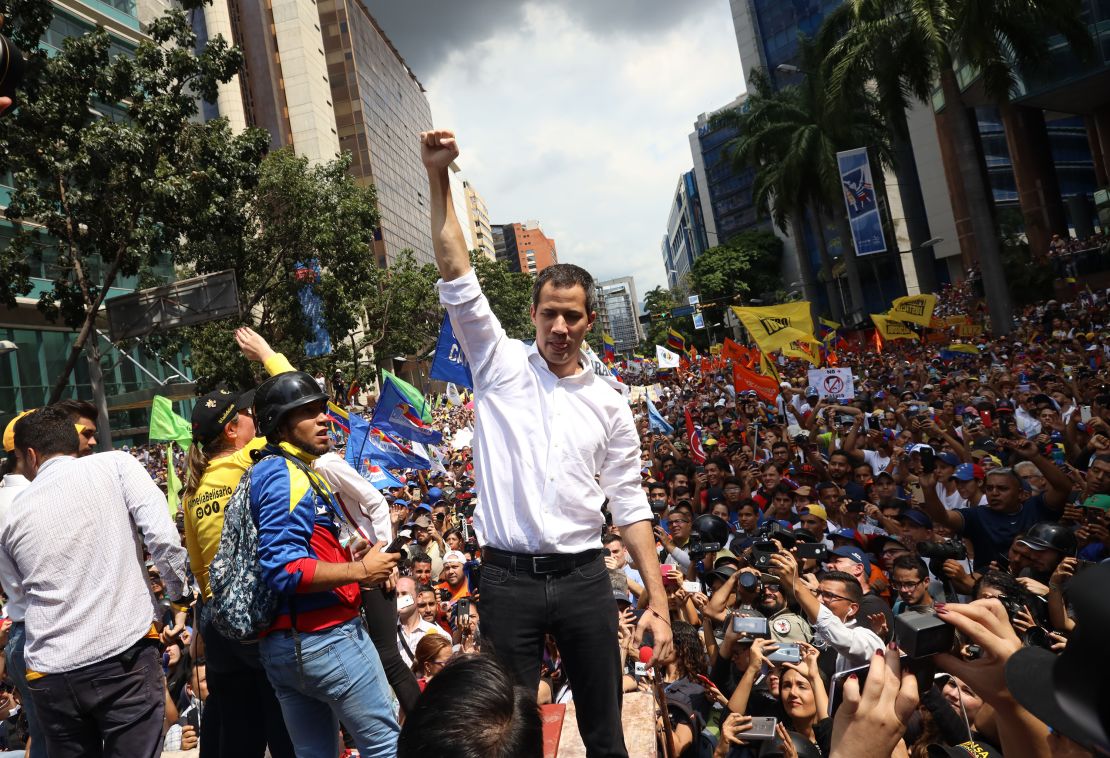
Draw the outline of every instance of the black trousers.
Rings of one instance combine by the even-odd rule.
[[[388,681],[405,713],[411,713],[421,693],[415,675],[405,663],[398,648],[398,618],[396,601],[379,587],[371,589],[361,589],[361,596],[365,619],[369,635],[377,651]]]
[[[279,702],[260,662],[257,643],[245,643],[225,638],[209,623],[203,623],[202,633],[205,649],[206,675],[209,694],[204,706],[200,737],[200,758],[263,758],[268,745],[272,758],[294,758],[294,749],[286,727]]]
[[[48,674],[28,682],[28,687],[44,733],[48,755],[69,758],[153,758],[162,754],[162,730],[165,713],[164,682],[160,653],[154,645],[141,644],[124,654],[68,672]]]
[[[617,642],[617,612],[607,569],[601,554],[595,560],[570,571],[554,574],[536,574],[483,564],[481,582],[480,624],[484,652],[490,651],[512,669],[519,683],[533,693],[538,690],[545,635],[550,633],[557,643],[573,693],[579,730],[589,758],[627,758],[621,719],[622,693],[622,664]]]

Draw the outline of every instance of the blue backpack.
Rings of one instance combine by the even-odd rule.
[[[238,640],[253,638],[273,624],[279,603],[279,596],[264,581],[258,555],[258,530],[250,511],[250,476],[248,471],[241,479],[225,508],[223,526],[219,546],[209,568],[209,584],[213,597],[205,606],[216,629],[226,638]]]

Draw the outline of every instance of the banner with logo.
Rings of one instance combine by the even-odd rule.
[[[680,355],[669,350],[657,344],[656,349],[658,365],[660,369],[677,368],[679,364]]]
[[[774,403],[779,395],[779,382],[772,376],[764,376],[739,365],[733,365],[733,384],[736,392],[753,391],[765,402]]]
[[[838,152],[837,159],[843,192],[854,243],[858,256],[885,252],[887,248],[866,148],[858,148],[853,150]]]
[[[803,339],[813,339],[814,328],[809,301],[798,301],[781,305],[760,307],[732,307],[734,312],[763,353],[770,353],[791,342]]]
[[[851,369],[847,368],[824,368],[808,370],[808,385],[817,389],[820,398],[854,398],[854,381]]]
[[[891,319],[885,315],[871,314],[871,318],[883,340],[912,339],[918,339],[918,334],[907,326],[903,322]]]
[[[933,319],[932,315],[936,304],[937,296],[930,294],[917,295],[901,297],[894,300],[891,308],[887,315],[889,319],[916,324],[927,327],[933,327]]]
[[[309,357],[318,357],[332,353],[332,345],[325,324],[323,314],[323,303],[314,286],[319,281],[321,273],[319,261],[314,258],[306,262],[296,262],[294,268],[294,277],[301,285],[298,289],[298,298],[312,338],[304,345],[305,355]]]

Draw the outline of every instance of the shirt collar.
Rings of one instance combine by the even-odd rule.
[[[65,460],[76,460],[76,455],[59,455],[51,458],[41,464],[38,469],[36,476],[41,475],[44,470],[53,465],[58,461]]]
[[[593,373],[590,367],[590,363],[588,358],[584,352],[580,350],[578,357],[579,371],[575,375],[567,377],[555,377],[557,380],[580,383],[584,383]],[[537,344],[533,341],[528,347],[527,358],[535,365],[543,369],[553,376],[555,376],[538,350]]]
[[[316,460],[318,456],[313,455],[288,442],[283,441],[278,444],[286,452],[296,457],[303,462],[310,465]]]

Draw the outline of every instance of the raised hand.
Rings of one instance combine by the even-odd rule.
[[[236,329],[234,333],[235,340],[244,356],[250,361],[263,362],[275,354],[275,352],[264,338],[249,327],[244,326]]]
[[[422,162],[429,171],[438,171],[447,169],[458,157],[460,153],[457,141],[453,132],[446,130],[432,130],[420,134],[421,152]]]

